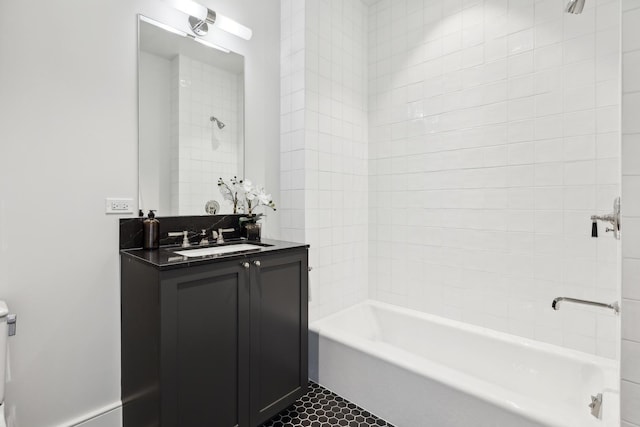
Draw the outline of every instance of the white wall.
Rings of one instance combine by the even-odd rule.
[[[366,54],[367,32],[367,8],[359,1],[286,0],[282,2],[282,80],[282,197],[287,209],[284,234],[295,240],[300,235],[310,246],[310,263],[313,267],[310,277],[310,321],[324,316],[367,298],[368,244],[367,84]]]
[[[622,205],[622,228],[623,232],[622,253],[622,320],[621,391],[621,415],[623,427],[640,426],[640,254],[640,32],[640,3],[636,0],[622,0],[622,181],[623,200]]]
[[[566,296],[609,302],[619,299],[618,244],[600,225],[600,239],[590,238],[592,213],[610,213],[614,198],[619,195],[619,1],[587,1],[583,15],[564,14],[565,1],[501,0],[454,2],[443,0],[382,0],[370,7],[369,21],[370,137],[370,282],[374,298],[463,321],[612,358],[616,357],[618,321],[612,313],[565,304],[557,313],[550,308],[553,297]]]
[[[10,339],[10,380],[5,397],[10,426],[34,427],[64,425],[118,403],[120,396],[118,218],[104,215],[104,197],[116,196],[137,197],[137,12],[185,29],[185,17],[159,1],[139,0],[129,2],[65,0],[57,1],[25,0],[0,2],[0,212],[0,296],[18,316],[18,335]],[[215,32],[208,37],[246,56],[247,122],[247,149],[252,151],[246,165],[255,181],[263,181],[269,190],[277,194],[279,154],[279,57],[279,1],[222,0],[202,2],[253,28],[255,37],[249,42]],[[40,16],[37,32],[26,31],[17,17]],[[278,213],[270,215],[265,233],[277,235]]]
[[[140,152],[145,153],[139,160],[139,179],[140,207],[147,210],[152,209],[156,210],[158,215],[169,215],[171,199],[169,189],[171,184],[171,176],[167,171],[171,171],[170,148],[171,124],[171,89],[170,85],[171,69],[171,64],[169,60],[147,52],[141,52],[139,60],[140,73],[139,88],[140,93],[139,124],[139,136]]]

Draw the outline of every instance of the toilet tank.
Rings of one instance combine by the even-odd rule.
[[[7,345],[8,333],[7,316],[9,312],[6,304],[4,301],[0,301],[0,404],[4,402],[5,392],[6,357],[7,353]]]

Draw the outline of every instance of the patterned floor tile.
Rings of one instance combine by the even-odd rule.
[[[313,382],[309,382],[309,391],[289,408],[262,425],[261,427],[342,427],[393,427],[392,425],[332,392]]]

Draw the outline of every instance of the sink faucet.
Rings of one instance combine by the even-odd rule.
[[[209,243],[206,232],[207,231],[206,229],[202,229],[201,232],[201,239],[199,243],[199,245],[204,246],[208,245]]]

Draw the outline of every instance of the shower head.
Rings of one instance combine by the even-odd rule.
[[[566,7],[565,11],[568,13],[575,14],[581,14],[584,8],[585,2],[585,0],[570,0]]]
[[[226,125],[218,119],[216,117],[212,116],[211,115],[210,120],[212,123],[216,123],[219,129],[223,129]]]

